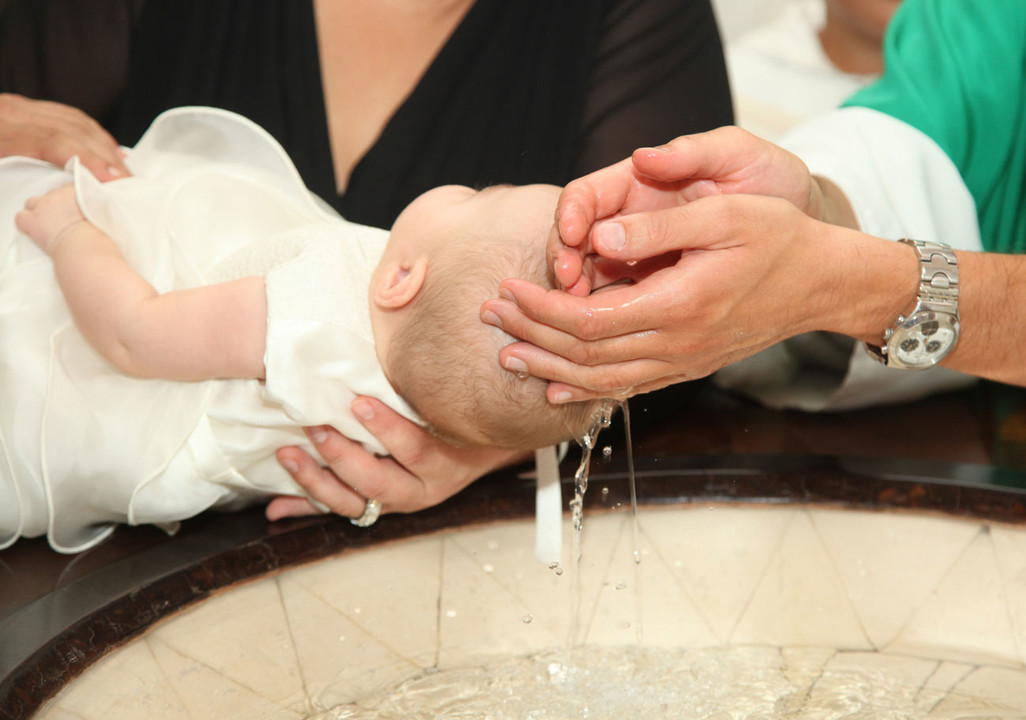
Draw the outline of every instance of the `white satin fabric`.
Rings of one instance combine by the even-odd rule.
[[[0,161],[0,549],[23,536],[47,535],[51,546],[64,553],[84,550],[103,540],[117,523],[156,523],[173,530],[175,522],[216,506],[237,506],[271,494],[303,494],[274,460],[274,451],[281,446],[306,443],[301,425],[330,424],[379,455],[386,451],[348,411],[355,394],[375,396],[415,422],[414,414],[392,389],[376,357],[367,304],[369,278],[387,242],[388,232],[347,223],[308,192],[286,154],[265,131],[235,114],[207,108],[180,108],[161,115],[126,158],[133,177],[101,185],[77,162],[64,169],[20,157]],[[73,181],[86,216],[115,240],[130,263],[162,292],[254,275],[265,276],[268,302],[266,381],[222,380],[189,383],[126,378],[87,345],[73,324],[54,277],[51,262],[14,226],[14,216],[28,198]]]

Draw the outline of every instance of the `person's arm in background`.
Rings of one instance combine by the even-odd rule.
[[[40,159],[62,166],[74,155],[101,181],[127,175],[118,144],[102,126],[118,99],[125,78],[131,29],[144,0],[6,0],[0,7],[0,156],[20,155]]]

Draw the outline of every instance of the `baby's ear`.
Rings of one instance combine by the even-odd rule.
[[[397,309],[405,306],[415,297],[422,287],[425,279],[428,262],[427,256],[420,256],[410,265],[399,262],[390,262],[383,267],[374,280],[373,299],[378,306],[388,309]]]

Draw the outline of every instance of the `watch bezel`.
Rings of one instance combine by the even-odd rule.
[[[950,313],[926,310],[913,313],[909,318],[900,318],[887,337],[885,356],[887,366],[905,369],[925,369],[935,366],[948,355],[957,343],[960,331],[960,324],[958,316]],[[937,322],[952,332],[951,336],[942,347],[929,355],[921,362],[907,362],[899,353],[900,345],[910,338],[918,328],[932,322]]]

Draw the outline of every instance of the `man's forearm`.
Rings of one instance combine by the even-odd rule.
[[[1001,382],[1026,386],[1026,324],[1022,315],[1026,309],[1026,256],[1005,254],[974,252],[957,252],[960,282],[959,309],[961,328],[959,343],[943,364],[953,369]]]

